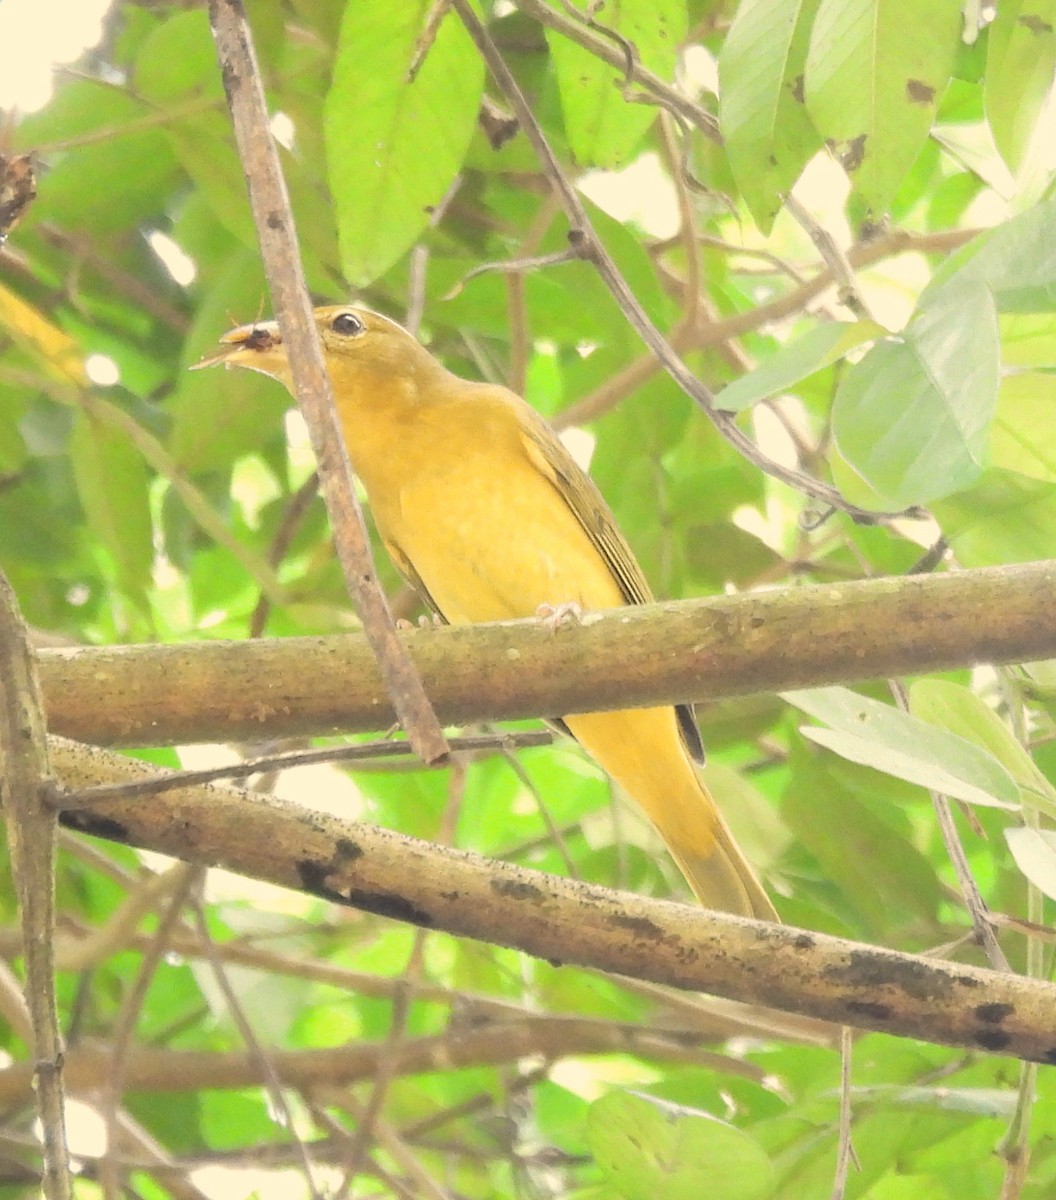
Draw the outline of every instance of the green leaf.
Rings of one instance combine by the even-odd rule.
[[[922,679],[914,682],[909,689],[910,710],[914,715],[984,749],[1001,763],[1022,790],[1023,803],[1056,815],[1056,791],[1006,724],[978,695],[962,685],[939,679]]]
[[[1056,63],[1056,0],[1002,0],[988,29],[988,45],[985,78],[985,101],[986,113],[996,146],[1013,173],[1021,166],[1039,116],[1052,88]]]
[[[992,469],[986,472],[975,486],[966,491],[935,503],[932,510],[962,566],[986,566],[1004,563],[1038,561],[1051,557],[1056,540],[1056,486],[1005,470]]]
[[[888,336],[887,331],[873,321],[865,320],[856,322],[829,322],[816,327],[794,342],[787,344],[764,360],[759,367],[722,388],[716,395],[716,408],[727,411],[740,412],[787,389],[804,378],[840,359],[851,350],[865,342]]]
[[[1025,877],[1045,895],[1056,900],[1056,835],[1053,831],[1022,827],[1011,827],[1004,830],[1004,836],[1017,866]]]
[[[803,75],[810,30],[820,0],[746,0],[739,7],[719,58],[720,90],[720,122],[731,167],[740,192],[761,231],[768,235],[786,192],[791,188],[807,161],[822,144],[822,139],[806,115],[803,102]]]
[[[997,413],[992,427],[991,444],[991,460],[994,466],[1016,471],[1023,475],[1056,483],[1056,375],[1039,372],[1025,372],[1005,377],[1001,382]]]
[[[976,238],[939,268],[920,298],[919,307],[927,306],[935,294],[943,290],[956,278],[958,283],[981,283],[993,292],[999,310],[1003,312],[1044,312],[1056,309],[1056,192],[1048,199]]]
[[[818,130],[834,146],[858,193],[875,214],[883,214],[924,143],[954,63],[961,32],[961,3],[957,0],[822,0],[813,27],[805,69],[806,107]]]
[[[141,455],[125,433],[79,409],[75,417],[70,453],[79,496],[93,534],[106,549],[116,569],[119,584],[129,597],[138,602],[143,601],[150,581],[153,558],[152,524],[150,515],[147,472]]]
[[[580,164],[610,169],[625,165],[657,115],[652,107],[629,102],[623,95],[624,70],[604,64],[598,57],[556,31],[545,30],[559,88],[566,131],[573,154]],[[639,62],[663,78],[672,77],[680,45],[687,33],[685,0],[610,0],[598,16],[599,22],[633,48]],[[588,7],[586,0],[572,0],[581,11]]]
[[[999,381],[999,347],[996,313],[992,295],[984,285],[958,282],[931,297],[907,328],[901,340],[878,344],[843,377],[833,404],[833,430],[841,453],[871,486],[897,504],[924,504],[971,485],[981,472]]]
[[[911,715],[838,686],[786,693],[785,700],[827,724],[828,728],[803,727],[802,734],[847,759],[969,803],[1014,809],[1020,807],[1020,789],[1010,774],[991,754],[961,737],[939,729]]]
[[[591,1105],[587,1119],[587,1141],[609,1183],[627,1200],[698,1200],[705,1193],[728,1200],[757,1200],[767,1194],[772,1184],[772,1168],[769,1158],[756,1141],[736,1127],[700,1111],[628,1091],[612,1091]]]
[[[325,103],[324,126],[331,192],[336,209],[342,265],[350,282],[363,287],[384,273],[407,251],[428,224],[432,208],[440,202],[461,167],[474,130],[483,91],[484,65],[457,16],[446,14],[413,82],[406,80],[433,0],[358,0],[346,7],[336,54],[333,81]]]

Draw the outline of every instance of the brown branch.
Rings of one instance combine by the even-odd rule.
[[[766,1072],[754,1064],[698,1047],[699,1035],[683,1030],[652,1030],[632,1024],[579,1017],[525,1017],[512,1021],[488,1022],[478,1027],[404,1040],[395,1050],[394,1072],[399,1076],[509,1063],[531,1055],[545,1055],[551,1059],[590,1053],[633,1053],[660,1061],[699,1065],[761,1082]],[[132,1048],[126,1070],[127,1091],[176,1091],[238,1088],[263,1084],[264,1076],[258,1060],[248,1052],[180,1051],[141,1046]],[[377,1042],[359,1041],[324,1049],[274,1052],[271,1060],[285,1086],[303,1089],[368,1080],[376,1074],[383,1059],[394,1053],[391,1043],[386,1039]],[[96,1089],[106,1079],[109,1047],[92,1044],[71,1049],[66,1057],[70,1090]],[[27,1099],[31,1073],[28,1064],[16,1063],[0,1071],[0,1104],[7,1106]]]
[[[380,589],[324,362],[314,323],[296,240],[292,211],[268,122],[267,106],[249,28],[241,0],[209,0],[210,19],[258,233],[269,287],[320,473],[331,522],[337,556],[400,721],[421,757],[427,762],[440,761],[448,754],[444,736],[412,663],[397,637],[388,605]]]
[[[540,621],[410,630],[404,635],[444,722],[457,724],[725,697],[995,663],[1024,662],[1056,656],[1056,561],[948,573],[809,586],[591,613],[554,636]],[[326,637],[42,650],[39,665],[51,731],[92,742],[136,746],[370,730],[387,727],[393,717],[376,664],[361,634]]]
[[[698,990],[857,1027],[1044,1062],[1056,1062],[1056,986],[1037,980],[888,950],[823,935],[590,886],[428,843],[218,784],[176,791],[149,805],[123,799],[101,803],[95,811],[64,814],[64,822],[86,832],[230,870],[392,919],[510,947],[553,961],[603,969],[680,988]],[[52,738],[52,759],[56,775],[71,787],[147,773],[151,769],[114,753]],[[178,1059],[146,1056],[152,1083],[137,1082],[136,1059],[128,1061],[128,1086],[179,1086]],[[193,1054],[194,1086],[215,1086],[220,1060]],[[448,1066],[458,1059],[458,1043],[442,1039]],[[83,1080],[72,1054],[68,1062],[71,1086]],[[256,1067],[237,1056],[241,1080]],[[170,1083],[162,1083],[154,1072],[164,1064]],[[307,1061],[293,1054],[285,1062]]]
[[[48,1200],[68,1200],[71,1194],[63,1087],[63,1045],[58,1021],[54,968],[56,813],[48,801],[51,778],[42,696],[26,628],[7,578],[0,574],[0,788],[6,820],[12,874],[17,894],[22,928],[26,1001],[32,1029],[32,1077],[42,1129],[44,1193]]]

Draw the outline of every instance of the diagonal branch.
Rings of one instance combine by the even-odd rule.
[[[205,864],[218,866],[392,919],[510,947],[550,960],[597,968],[676,987],[697,990],[867,1029],[1047,1062],[1056,1062],[1056,984],[874,947],[847,940],[613,891],[524,869],[221,785],[205,785],[164,794],[146,804],[126,799],[101,802],[95,810],[64,814],[64,822],[84,831]],[[52,759],[57,776],[70,788],[150,774],[150,767],[111,753],[53,737]]]
[[[258,233],[267,277],[301,406],[319,468],[338,557],[401,724],[425,762],[440,761],[448,754],[444,736],[412,663],[397,635],[386,599],[377,582],[370,546],[353,482],[350,461],[341,432],[316,331],[296,239],[292,210],[269,126],[265,97],[249,28],[241,0],[209,0],[210,19]]]

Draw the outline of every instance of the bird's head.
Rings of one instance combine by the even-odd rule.
[[[393,320],[367,309],[352,305],[318,307],[313,314],[333,388],[340,397],[354,395],[364,384],[375,385],[379,377],[391,385],[398,381],[414,384],[424,375],[444,370],[410,333]],[[278,379],[292,391],[292,377],[286,348],[276,321],[266,321],[237,327],[222,336],[220,350],[202,360],[194,369],[215,365],[251,369]]]

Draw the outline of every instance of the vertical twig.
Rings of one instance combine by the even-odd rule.
[[[12,872],[18,897],[24,949],[26,999],[32,1026],[31,1052],[34,1060],[34,1080],[43,1139],[43,1191],[48,1200],[68,1200],[71,1194],[62,1079],[63,1045],[59,1028],[54,976],[54,901],[57,812],[49,806],[50,771],[41,692],[26,628],[8,580],[0,573],[0,793],[6,817]]]
[[[275,310],[321,476],[338,558],[399,719],[420,757],[428,763],[444,760],[449,750],[410,656],[396,633],[386,599],[379,586],[367,536],[316,330],[297,246],[292,211],[270,129],[263,87],[242,0],[209,0],[210,20]]]

